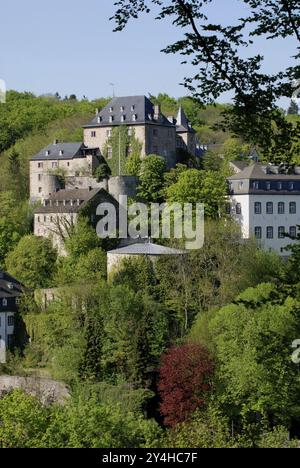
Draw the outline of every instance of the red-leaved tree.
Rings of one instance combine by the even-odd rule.
[[[185,344],[185,345],[173,347],[161,356],[161,365],[159,371],[159,378],[158,389],[162,401],[160,407],[161,414],[164,416],[164,422],[166,426],[172,426],[185,421],[196,409],[205,406],[205,400],[211,388],[211,379],[214,369],[214,365],[207,350],[203,346],[196,344]]]

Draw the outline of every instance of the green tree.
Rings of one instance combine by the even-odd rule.
[[[148,155],[142,162],[140,170],[140,179],[137,194],[139,198],[143,201],[148,203],[153,202],[158,202],[162,200],[161,191],[163,187],[164,177],[164,173],[166,170],[166,164],[165,159],[161,157],[156,155]]]
[[[21,238],[21,239],[14,249],[7,255],[6,262],[6,267],[9,272],[18,279],[26,286],[30,288],[44,288],[52,286],[52,280],[55,273],[56,267],[57,251],[52,247],[50,239],[37,237],[32,235],[28,235]]]
[[[214,171],[199,171],[195,169],[191,169],[180,174],[177,182],[166,189],[166,193],[167,201],[171,203],[177,202],[180,203],[204,203],[206,216],[211,217],[219,217],[221,208],[224,204],[227,191],[226,183],[222,174],[217,173]]]
[[[225,92],[231,91],[234,95],[233,105],[226,109],[223,127],[240,136],[250,143],[261,146],[265,157],[275,161],[288,160],[294,137],[299,131],[300,124],[293,125],[287,121],[284,114],[278,106],[279,97],[293,96],[293,79],[299,77],[298,66],[300,38],[299,30],[300,24],[300,16],[299,3],[294,0],[240,0],[240,8],[247,7],[246,16],[241,13],[239,20],[234,23],[216,23],[208,12],[207,5],[218,6],[218,2],[210,0],[174,0],[166,2],[154,0],[117,0],[114,18],[116,23],[115,31],[122,31],[132,18],[136,19],[144,12],[149,13],[154,9],[156,19],[171,21],[174,26],[180,29],[181,33],[177,41],[164,49],[164,53],[177,53],[184,56],[196,69],[196,74],[185,78],[184,83],[189,91],[203,102],[213,102]],[[294,50],[289,51],[292,58],[292,65],[273,74],[267,74],[264,70],[264,57],[261,53],[251,56],[244,53],[250,45],[260,43],[261,38],[281,40],[283,44],[290,38],[294,39]]]
[[[3,448],[39,448],[43,447],[43,437],[48,427],[50,410],[44,407],[33,397],[26,395],[22,390],[14,390],[14,391],[0,399],[0,446]]]
[[[262,284],[239,295],[234,303],[224,307],[216,312],[209,325],[218,363],[217,376],[218,399],[232,419],[240,418],[245,422],[263,422],[264,417],[273,423],[288,426],[292,419],[298,419],[300,415],[298,402],[300,391],[297,366],[291,362],[291,343],[299,334],[299,323],[297,317],[299,313],[299,303],[290,297],[280,297],[276,286],[269,284]]]

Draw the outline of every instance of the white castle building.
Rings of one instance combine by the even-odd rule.
[[[297,225],[300,225],[300,167],[290,168],[283,166],[264,165],[255,163],[245,167],[244,162],[232,162],[236,174],[228,178],[230,194],[230,200],[229,209],[231,214],[241,226],[243,237],[247,239],[255,236],[263,249],[271,249],[283,256],[290,255],[284,248],[293,242],[286,234],[294,237],[297,232]]]

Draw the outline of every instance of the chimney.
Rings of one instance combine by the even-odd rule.
[[[155,120],[159,120],[158,119],[161,114],[161,110],[160,105],[155,105],[154,108],[154,116]]]

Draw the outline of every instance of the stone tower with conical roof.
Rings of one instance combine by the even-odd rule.
[[[186,150],[193,155],[197,154],[196,153],[196,132],[192,127],[189,122],[182,106],[180,106],[179,109],[176,121],[177,144],[177,148],[181,148]]]

